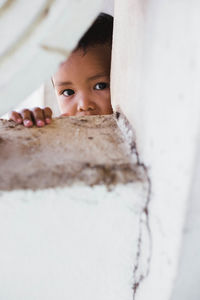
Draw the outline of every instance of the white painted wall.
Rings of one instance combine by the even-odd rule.
[[[190,225],[194,217],[196,221],[200,216],[200,210],[193,210],[195,206],[191,200],[194,195],[191,191],[193,181],[200,180],[199,174],[194,173],[196,164],[197,146],[200,124],[200,87],[199,83],[200,73],[200,37],[199,33],[200,23],[199,14],[200,4],[198,0],[176,0],[152,1],[128,0],[122,1],[115,0],[115,22],[112,72],[112,97],[115,105],[119,105],[130,121],[135,129],[138,149],[141,161],[147,165],[152,183],[152,193],[150,205],[150,224],[153,240],[153,248],[150,274],[138,291],[136,299],[148,299],[150,294],[152,299],[169,300],[173,287],[177,290],[175,278],[179,278],[179,272],[182,272],[179,288],[174,299],[184,299],[197,300],[200,290],[195,279],[187,282],[190,265],[198,267],[199,263],[195,264],[196,256],[192,254],[192,249],[199,246],[199,240],[192,238],[192,228],[190,237],[182,242],[185,220],[185,214],[192,210],[188,217]],[[180,252],[185,246],[188,250],[192,257],[187,256],[187,262],[182,257],[184,250]],[[178,260],[184,264],[177,273]],[[195,196],[199,199],[200,191],[196,189]],[[197,290],[190,294],[190,290],[194,285]],[[193,224],[196,231],[200,234],[199,227]],[[199,274],[199,268],[194,274]],[[192,268],[189,275],[192,276]]]
[[[113,16],[114,14],[114,0],[104,0],[102,3],[102,12],[108,13],[109,14]]]
[[[88,187],[84,186],[74,186],[65,188],[49,189],[41,191],[23,191],[3,192],[0,196],[0,238],[1,242],[0,253],[0,300],[35,300],[76,299],[101,300],[133,300],[133,271],[137,255],[140,226],[139,218],[145,204],[146,192],[141,182],[136,183],[122,186],[118,185],[108,192],[105,186]]]
[[[198,144],[196,151],[194,169],[193,177],[192,178],[192,182],[189,193],[185,223],[183,233],[181,250],[180,251],[179,267],[176,278],[173,291],[172,292],[172,300],[181,299],[200,299],[200,290],[199,286],[200,270],[200,257],[199,259],[200,247],[199,239],[200,233],[200,188],[199,184],[200,180],[200,144],[199,135],[197,140]]]

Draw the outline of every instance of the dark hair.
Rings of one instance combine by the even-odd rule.
[[[86,50],[88,47],[97,45],[102,44],[107,44],[111,47],[112,47],[112,43],[113,25],[113,18],[112,16],[105,13],[100,13],[98,16],[83,36],[79,41],[75,49],[76,50],[81,49]]]

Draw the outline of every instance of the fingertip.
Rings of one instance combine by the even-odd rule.
[[[34,123],[30,120],[24,120],[24,122],[23,122],[25,127],[31,127],[33,124]]]
[[[51,123],[51,119],[50,118],[46,118],[45,120],[46,124],[50,124]]]
[[[22,119],[21,118],[17,118],[16,122],[19,124],[23,123],[22,122]]]
[[[36,120],[38,121],[36,123],[38,127],[43,127],[45,125],[44,121],[40,120]]]

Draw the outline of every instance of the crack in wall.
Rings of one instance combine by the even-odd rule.
[[[150,176],[148,171],[148,167],[142,162],[141,162],[139,154],[137,150],[136,139],[134,131],[131,125],[124,114],[123,114],[119,108],[115,114],[118,124],[124,136],[130,147],[131,152],[138,166],[142,168],[146,177],[147,185],[147,194],[145,204],[141,212],[139,222],[139,231],[137,249],[136,257],[136,261],[134,265],[133,274],[133,300],[137,299],[136,298],[136,294],[140,286],[145,278],[147,278],[150,272],[150,266],[152,254],[152,236],[149,219],[149,205],[151,200],[152,184]],[[148,240],[148,253],[146,259],[146,270],[140,270],[141,262],[143,254],[142,250],[145,245],[143,246],[144,241],[145,237],[144,238],[145,233]]]
[[[145,205],[141,213],[140,218],[140,225],[138,243],[138,248],[136,262],[133,274],[134,274],[133,295],[133,300],[135,300],[137,291],[144,279],[149,275],[152,252],[152,237],[149,220],[149,205],[151,198],[151,181],[149,176],[148,173],[147,167],[143,164],[138,161],[138,163],[144,170],[147,176],[148,185],[148,189],[146,201]],[[139,276],[137,272],[139,273],[139,269],[140,261],[142,250],[142,240],[143,242],[142,235],[142,229],[143,225],[146,232],[147,230],[149,241],[149,254],[147,257],[147,263],[146,272],[142,272]]]

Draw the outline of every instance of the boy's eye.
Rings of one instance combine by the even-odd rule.
[[[67,89],[62,92],[63,95],[68,97],[69,96],[73,95],[75,93],[74,90],[70,89]]]
[[[108,87],[108,84],[104,82],[99,82],[101,83],[97,83],[94,88],[94,89],[98,90],[102,90]]]

